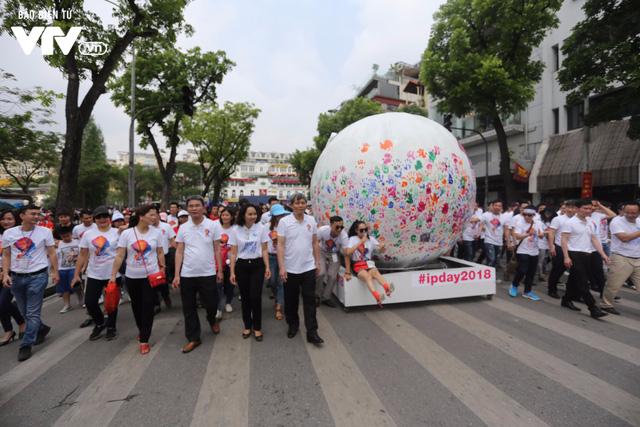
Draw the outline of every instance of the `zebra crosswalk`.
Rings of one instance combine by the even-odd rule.
[[[240,310],[225,315],[220,336],[203,332],[203,344],[191,354],[181,354],[180,347],[184,343],[182,315],[177,308],[160,314],[155,321],[150,355],[138,355],[132,316],[128,304],[121,305],[118,340],[88,342],[89,330],[76,328],[83,315],[80,310],[59,316],[53,303],[45,305],[45,319],[51,318],[55,332],[25,364],[15,362],[16,344],[0,348],[0,426],[241,426],[312,425],[359,426],[476,425],[499,426],[640,426],[640,293],[627,291],[620,305],[626,309],[622,317],[607,316],[602,322],[561,308],[556,300],[546,299],[536,303],[506,296],[506,285],[501,285],[492,301],[477,298],[352,310],[348,313],[323,307],[318,312],[319,332],[326,344],[320,349],[305,342],[304,329],[293,340],[286,337],[286,323],[273,319],[269,300],[264,299],[263,342],[240,338],[242,323]]]

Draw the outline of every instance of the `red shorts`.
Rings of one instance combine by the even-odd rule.
[[[367,261],[357,261],[359,262],[355,262],[353,266],[353,269],[356,275],[361,271],[363,270],[367,271],[369,268]]]

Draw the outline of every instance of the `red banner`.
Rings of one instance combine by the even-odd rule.
[[[581,194],[581,198],[591,198],[593,194],[592,191],[593,187],[592,174],[591,170],[586,172],[582,172],[582,181]]]

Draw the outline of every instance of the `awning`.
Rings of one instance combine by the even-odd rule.
[[[589,162],[588,169],[593,172],[593,186],[639,185],[640,141],[631,140],[627,135],[629,124],[628,120],[622,120],[603,124],[591,129],[591,135],[589,147]],[[534,170],[538,167],[536,192],[550,191],[556,189],[581,187],[581,172],[586,170],[583,129],[550,137],[546,151],[540,149]]]

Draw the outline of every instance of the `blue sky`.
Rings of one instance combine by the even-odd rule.
[[[195,29],[194,36],[180,39],[179,45],[185,48],[199,46],[204,50],[224,50],[237,65],[218,88],[219,101],[252,102],[262,110],[252,141],[252,149],[288,152],[311,145],[319,113],[337,107],[341,102],[354,96],[356,87],[364,84],[372,72],[372,64],[379,64],[382,71],[396,61],[417,62],[426,46],[433,15],[443,0],[195,0],[186,9],[186,19]],[[60,74],[45,64],[37,49],[29,56],[24,55],[15,39],[4,34],[0,39],[0,67],[15,74],[24,88],[37,85],[65,92],[65,83]],[[93,114],[104,133],[109,157],[115,157],[117,152],[128,149],[128,118],[122,110],[115,108],[106,93],[99,100]],[[102,0],[86,0],[85,5],[108,20],[109,5]],[[60,130],[64,130],[64,109],[60,102],[57,116]]]

